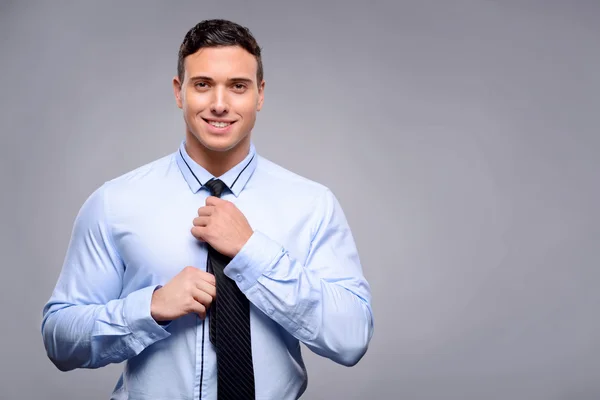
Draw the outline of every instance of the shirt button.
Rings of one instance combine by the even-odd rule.
[[[273,314],[274,310],[273,308],[268,308],[267,311],[268,314],[271,315]]]
[[[237,281],[240,282],[244,279],[243,278],[239,273],[236,277]]]

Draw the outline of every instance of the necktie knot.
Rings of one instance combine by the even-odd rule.
[[[214,179],[214,178],[210,180],[204,185],[210,190],[211,195],[217,197],[221,197],[222,193],[226,186],[226,184],[220,180],[218,179]]]

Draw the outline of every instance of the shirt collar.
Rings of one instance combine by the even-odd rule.
[[[179,149],[176,153],[176,161],[183,176],[193,193],[197,193],[209,179],[217,178],[224,182],[233,194],[238,197],[250,178],[256,167],[257,163],[257,156],[254,144],[251,141],[248,155],[242,161],[219,177],[215,177],[203,167],[198,164],[190,157],[185,148],[185,139],[180,144]]]

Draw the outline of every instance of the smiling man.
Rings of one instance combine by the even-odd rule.
[[[354,240],[339,202],[327,187],[297,175],[260,156],[250,139],[257,113],[262,108],[265,89],[260,48],[249,30],[227,20],[210,20],[199,23],[187,33],[180,48],[177,75],[173,79],[175,99],[182,111],[187,131],[178,151],[103,184],[87,199],[78,213],[58,283],[43,310],[42,335],[49,359],[62,371],[126,362],[123,372],[113,391],[111,399],[297,399],[306,389],[307,379],[299,342],[318,354],[348,367],[357,363],[365,353],[373,332],[370,288],[363,275]]]

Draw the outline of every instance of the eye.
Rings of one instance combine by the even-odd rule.
[[[233,85],[233,89],[238,92],[242,92],[246,90],[247,86],[245,84],[241,83],[237,83]]]
[[[200,89],[204,89],[208,87],[208,84],[205,82],[197,82],[196,84],[195,82],[195,87]]]

